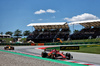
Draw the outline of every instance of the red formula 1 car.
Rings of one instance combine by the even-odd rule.
[[[45,49],[44,52],[41,53],[41,56],[45,58],[45,57],[55,59],[69,59],[67,60],[73,59],[73,56],[69,53],[63,54],[63,52],[61,53],[55,49],[53,50],[48,53],[47,53]]]
[[[9,45],[8,44],[7,46],[3,48],[6,50],[14,50],[14,47]]]

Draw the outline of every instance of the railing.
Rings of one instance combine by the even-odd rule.
[[[40,34],[34,39],[36,39],[42,34],[44,33],[42,32],[38,33]]]

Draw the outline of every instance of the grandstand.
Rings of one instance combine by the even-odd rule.
[[[69,25],[78,24],[82,25],[83,26],[85,27],[80,31],[76,33],[74,33],[71,35],[70,36],[71,39],[87,39],[91,38],[89,39],[94,38],[98,38],[96,37],[100,36],[100,20],[90,20],[86,21],[82,21],[69,23]]]
[[[69,35],[69,28],[67,23],[65,22],[56,22],[58,23],[55,22],[51,23],[32,23],[26,26],[32,26],[36,29],[27,37],[27,41],[31,40],[37,43],[44,42],[52,42],[56,41],[57,38],[59,38],[63,40],[67,40]]]

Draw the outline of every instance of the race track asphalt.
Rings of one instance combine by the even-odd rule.
[[[57,63],[43,60],[32,58],[19,55],[8,53],[7,53],[0,51],[0,66],[68,66],[68,65]]]
[[[89,63],[97,65],[100,65],[100,54],[96,54],[84,53],[74,52],[70,52],[74,57],[73,61],[76,61],[84,63]],[[35,48],[44,47],[48,47],[46,46],[15,46],[14,45],[15,49],[14,51],[18,51],[32,54],[41,55],[41,52],[44,50],[37,49]],[[3,46],[1,47],[0,48],[1,49],[3,49],[4,46]],[[65,50],[64,53],[66,53]]]

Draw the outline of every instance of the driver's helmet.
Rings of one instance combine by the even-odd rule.
[[[58,50],[54,49],[53,52],[56,52]]]
[[[62,53],[63,55],[63,52]]]

